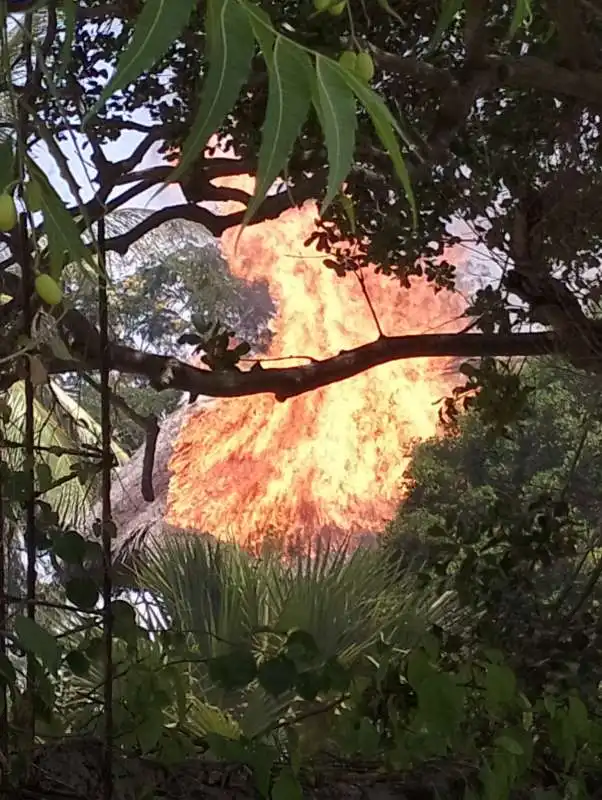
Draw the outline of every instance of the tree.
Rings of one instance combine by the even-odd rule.
[[[199,224],[173,220],[160,226],[139,240],[130,248],[126,258],[113,253],[108,255],[107,266],[109,277],[109,324],[113,338],[143,351],[163,354],[181,350],[180,337],[190,330],[192,317],[207,326],[219,323],[235,329],[239,337],[251,343],[256,354],[263,352],[271,337],[267,324],[274,310],[267,286],[262,281],[246,282],[231,274],[212,236]],[[130,453],[144,442],[146,420],[153,417],[160,419],[175,409],[182,399],[181,391],[169,390],[159,393],[150,388],[137,375],[117,375],[111,386],[113,394],[113,431],[115,437]],[[98,326],[97,282],[87,275],[84,281],[76,265],[72,265],[64,271],[65,283],[73,293],[75,308]],[[100,414],[99,383],[87,376],[77,373],[60,376],[67,390],[98,420]],[[152,211],[125,209],[116,212],[106,220],[110,233],[117,235],[147,218]]]
[[[515,519],[531,504],[562,499],[568,504],[575,525],[597,541],[601,533],[599,523],[602,508],[601,475],[598,454],[602,445],[602,423],[597,378],[574,370],[560,369],[553,361],[537,360],[524,368],[521,377],[528,390],[523,410],[501,436],[480,413],[466,413],[447,434],[416,445],[406,476],[406,496],[389,528],[389,534],[400,542],[407,538],[428,538],[431,528],[455,525],[459,519],[466,529],[475,529],[494,518]]]
[[[73,219],[82,212],[90,225],[149,187],[161,187],[174,176],[170,165],[141,169],[140,160],[158,143],[163,154],[184,147],[179,178],[187,202],[168,205],[105,243],[107,251],[123,253],[142,235],[168,219],[182,218],[203,223],[215,236],[246,219],[244,210],[220,216],[198,202],[233,201],[252,204],[255,221],[274,217],[291,204],[306,200],[334,195],[344,177],[353,215],[346,200],[330,204],[320,222],[323,245],[340,272],[369,262],[406,283],[423,272],[436,288],[453,286],[455,277],[443,248],[461,239],[486,248],[493,259],[506,266],[501,284],[496,277],[477,295],[469,313],[476,319],[473,333],[382,338],[326,360],[288,369],[206,370],[113,341],[110,351],[111,369],[149,381],[152,386],[217,396],[272,392],[283,399],[397,358],[431,355],[479,356],[563,351],[577,364],[596,369],[598,328],[580,301],[596,303],[600,287],[589,269],[595,265],[600,233],[597,210],[599,193],[597,104],[602,84],[596,69],[601,19],[591,3],[457,3],[448,18],[424,3],[383,4],[366,11],[352,0],[339,17],[314,14],[305,3],[250,5],[242,0],[180,4],[181,14],[166,26],[148,24],[162,6],[82,0],[71,6],[77,24],[51,0],[47,4],[47,34],[39,46],[22,48],[21,65],[35,52],[35,66],[25,89],[16,79],[9,88],[21,107],[21,148],[43,140],[73,189],[75,183],[58,145],[84,125],[86,142],[95,170],[95,198],[68,209]],[[60,321],[73,358],[45,354],[50,373],[72,372],[74,356],[86,370],[99,368],[100,339],[92,323],[70,307]],[[19,257],[16,237],[3,237],[12,250],[2,267],[2,288],[13,300],[2,308],[4,330],[15,330],[22,310],[20,279],[6,268]],[[260,171],[260,197],[280,173],[288,189],[271,194],[260,205],[242,190],[215,185],[217,178]],[[372,88],[335,60],[345,48],[369,51],[378,69]],[[143,137],[131,155],[114,163],[102,148],[129,130]],[[237,158],[206,157],[202,146],[217,128],[220,151],[233,150]],[[48,236],[57,234],[48,222],[52,193],[37,172]],[[19,377],[14,364],[3,362],[3,387]],[[283,117],[279,85],[287,90],[287,114]],[[60,260],[60,244],[51,244],[52,261]],[[543,325],[544,331],[526,332],[526,323]],[[5,352],[11,352],[15,337],[5,337]],[[108,92],[101,89],[118,63]],[[510,301],[517,297],[524,302],[518,310]],[[313,108],[309,85],[318,93]],[[356,115],[354,94],[362,106]],[[136,120],[142,111],[150,123]]]

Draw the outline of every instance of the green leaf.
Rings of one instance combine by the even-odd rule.
[[[271,58],[267,61],[269,80],[267,108],[262,133],[262,140],[259,152],[255,192],[245,213],[240,231],[252,218],[280,173],[286,166],[295,142],[308,115],[311,104],[313,73],[312,65],[308,54],[287,38],[279,36],[276,40]]]
[[[5,192],[15,178],[15,155],[13,142],[9,139],[5,139],[0,144],[0,191]]]
[[[235,0],[207,0],[205,27],[208,68],[204,81],[198,110],[187,138],[183,145],[179,164],[170,176],[170,181],[175,181],[201,156],[209,139],[219,127],[239,96],[242,87],[248,76],[255,49],[255,39],[249,18],[244,8]]]
[[[63,17],[64,33],[64,38],[59,59],[58,81],[64,76],[66,69],[71,60],[72,46],[76,28],[76,20],[77,4],[76,0],[63,0],[61,9]]]
[[[90,661],[83,652],[77,650],[73,650],[65,655],[65,662],[71,671],[76,675],[82,677],[88,674],[90,667]]]
[[[260,665],[258,671],[258,677],[260,685],[271,695],[278,696],[287,691],[293,689],[297,678],[297,670],[294,662],[285,656],[280,655],[272,659],[267,660]]]
[[[582,736],[588,732],[590,726],[589,721],[589,717],[587,708],[580,698],[572,696],[569,699],[567,719],[569,720],[572,729],[577,736]]]
[[[250,767],[253,775],[253,781],[260,797],[268,797],[274,763],[278,759],[278,754],[275,748],[260,742],[254,742],[252,748],[248,750],[245,763]]]
[[[99,598],[99,592],[96,584],[90,577],[75,577],[68,580],[65,587],[66,595],[70,602],[82,609],[89,610],[95,608]]]
[[[418,702],[418,719],[432,732],[439,732],[449,736],[455,732],[464,715],[464,703],[465,693],[463,689],[454,682],[451,676],[445,673],[434,673],[421,681],[417,690]]]
[[[59,278],[67,255],[69,260],[87,262],[96,272],[98,267],[91,253],[82,240],[77,225],[58,194],[51,185],[46,176],[31,159],[27,159],[28,170],[33,179],[39,184],[41,191],[40,202],[44,220],[44,228],[48,238],[48,244],[50,259],[50,274],[55,280]]]
[[[40,463],[36,465],[35,469],[39,493],[43,493],[52,488],[54,481],[52,470],[48,464],[44,463]]]
[[[324,135],[328,152],[329,170],[327,193],[319,211],[322,216],[335,197],[349,172],[353,161],[357,123],[356,104],[355,96],[347,82],[342,79],[340,68],[335,69],[333,60],[318,54],[316,58],[316,80],[313,100]]]
[[[135,732],[138,745],[143,754],[149,753],[155,748],[160,739],[164,729],[164,717],[161,709],[151,705]]]
[[[296,680],[296,691],[303,700],[311,702],[315,700],[317,696],[323,688],[324,683],[322,676],[313,671],[304,671],[299,674]]]
[[[532,18],[531,0],[515,0],[514,10],[508,34],[509,39],[513,38],[521,26],[525,25],[526,26],[530,25]]]
[[[185,28],[196,5],[196,0],[145,0],[140,14],[137,19],[133,36],[130,44],[119,60],[115,74],[103,90],[99,99],[92,109],[85,116],[84,123],[104,105],[107,99],[133,82],[144,72],[152,68],[167,51]]]
[[[428,678],[437,673],[436,672],[427,653],[421,648],[416,648],[411,651],[407,660],[407,679],[410,685],[414,690],[418,690],[421,684]]]
[[[416,202],[407,168],[399,146],[398,136],[411,147],[411,142],[381,97],[349,70],[345,70],[333,61],[333,65],[351,88],[370,116],[375,130],[383,146],[388,153],[404,191],[411,210],[414,227],[417,228],[418,220]]]
[[[338,692],[346,692],[351,682],[351,678],[350,671],[335,657],[331,657],[324,666],[322,672],[322,680],[323,686],[326,691],[330,690]]]
[[[0,685],[14,685],[16,678],[16,672],[8,656],[3,653],[0,653]]]
[[[319,652],[318,647],[314,638],[309,632],[298,629],[294,629],[288,633],[286,644],[287,653],[292,660],[300,662],[310,662]]]
[[[507,705],[516,700],[516,678],[513,671],[509,667],[498,664],[488,664],[485,682],[485,687],[488,710],[495,711],[499,705]]]
[[[60,662],[60,651],[55,637],[43,628],[31,618],[20,615],[14,619],[14,626],[20,645],[24,650],[33,654],[52,672],[56,672]]]
[[[464,0],[444,0],[437,23],[435,31],[427,49],[427,53],[432,53],[438,46],[446,33],[451,26],[458,13],[464,8]]]
[[[125,641],[129,641],[137,636],[136,612],[132,605],[125,601],[121,600],[116,600],[111,603],[111,611],[113,618],[113,634]]]
[[[208,664],[209,675],[212,680],[226,690],[232,690],[245,688],[257,677],[257,665],[252,652],[247,649],[240,649],[211,659]]]
[[[86,541],[80,534],[75,531],[66,531],[52,540],[52,550],[55,555],[67,564],[82,564],[87,550],[87,545]]]
[[[503,735],[496,738],[494,743],[500,748],[511,754],[520,756],[524,754],[524,750],[520,743],[508,736]]]
[[[274,781],[271,793],[272,800],[303,800],[303,791],[298,779],[295,775],[290,767],[284,766]]]

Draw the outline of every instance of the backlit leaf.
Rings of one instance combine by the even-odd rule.
[[[529,25],[532,19],[532,15],[531,0],[515,0],[514,9],[509,31],[507,36],[512,39],[522,25]]]
[[[165,53],[185,28],[196,5],[196,0],[145,0],[140,14],[137,19],[133,36],[129,46],[119,60],[115,74],[108,83],[94,107],[86,116],[84,121],[88,119],[104,105],[107,99],[133,82],[145,71],[151,68]]]
[[[28,159],[28,169],[34,180],[40,185],[40,203],[44,219],[44,228],[47,236],[50,259],[50,274],[55,280],[60,276],[62,268],[66,260],[73,261],[85,261],[96,271],[97,265],[92,254],[83,242],[76,223],[44,173],[34,162]]]
[[[342,78],[340,68],[336,68],[333,61],[318,54],[316,58],[316,81],[314,93],[314,103],[324,135],[328,153],[329,171],[327,192],[319,213],[323,214],[338,192],[349,172],[353,161],[357,121],[355,96],[347,83]]]
[[[370,116],[375,130],[383,146],[388,153],[394,166],[397,175],[402,185],[411,210],[414,227],[417,227],[417,208],[409,174],[399,146],[398,137],[410,144],[402,128],[392,114],[383,99],[353,73],[340,67],[333,61],[333,65],[351,88]]]
[[[21,647],[39,658],[42,663],[52,672],[56,672],[60,661],[60,653],[56,638],[43,628],[31,618],[20,615],[14,619],[14,628]]]
[[[188,136],[183,146],[179,164],[170,177],[173,182],[197,159],[201,156],[209,139],[219,127],[226,115],[234,105],[248,76],[255,47],[255,39],[248,15],[236,0],[207,0],[205,27],[208,67],[201,94],[199,107]]]
[[[313,68],[308,54],[288,39],[284,37],[277,37],[272,56],[267,62],[269,77],[268,99],[265,119],[262,131],[262,140],[258,158],[256,189],[245,214],[243,224],[248,223],[259,207],[281,171],[285,168],[295,142],[308,115],[312,96]]]
[[[76,26],[76,18],[77,4],[76,0],[63,0],[61,7],[61,11],[63,16],[64,34],[64,40],[62,44],[60,56],[58,61],[59,65],[59,71],[58,73],[59,79],[64,76],[66,68],[70,64],[72,51],[72,47]]]

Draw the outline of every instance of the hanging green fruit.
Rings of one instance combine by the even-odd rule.
[[[363,80],[369,82],[373,79],[375,72],[375,65],[372,56],[367,51],[363,51],[358,53],[356,58],[355,71],[358,76]]]
[[[0,231],[7,232],[13,229],[17,222],[17,210],[13,199],[11,195],[5,193],[0,195]]]
[[[347,70],[351,72],[356,72],[357,62],[357,54],[351,50],[347,50],[340,54],[339,61],[340,66]]]
[[[343,13],[345,9],[347,4],[347,0],[342,0],[334,5],[330,5],[328,9],[328,13],[333,16],[339,16]]]
[[[51,306],[55,306],[61,303],[63,296],[61,288],[57,282],[48,274],[42,273],[37,276],[35,280],[35,290],[41,300]]]

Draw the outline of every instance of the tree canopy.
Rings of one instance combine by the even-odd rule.
[[[144,168],[141,161],[155,148],[165,155],[182,152],[178,175],[185,201],[168,204],[103,243],[108,252],[125,253],[140,237],[169,219],[200,221],[215,236],[245,220],[251,224],[278,216],[284,209],[309,199],[332,200],[317,223],[322,248],[340,274],[367,264],[409,285],[413,277],[424,274],[435,288],[453,289],[459,277],[445,257],[446,248],[461,241],[491,258],[492,271],[468,311],[473,327],[459,334],[383,337],[347,352],[301,366],[252,370],[198,369],[176,358],[141,351],[116,335],[110,342],[111,370],[149,381],[152,386],[217,396],[273,392],[282,399],[342,379],[389,360],[422,356],[529,355],[561,350],[580,366],[596,368],[598,331],[595,311],[599,296],[599,102],[602,80],[598,72],[601,14],[594,2],[461,2],[437,4],[384,2],[366,6],[351,0],[334,15],[329,8],[318,14],[307,2],[249,4],[246,0],[182,2],[168,20],[160,2],[49,1],[33,12],[37,36],[25,35],[20,53],[6,68],[4,137],[23,132],[15,172],[33,178],[45,221],[36,230],[48,236],[48,250],[37,248],[40,267],[57,271],[67,249],[70,261],[84,259],[57,209],[52,188],[30,158],[43,143],[73,194],[69,215],[83,229],[149,189],[160,189],[175,179],[172,163]],[[56,373],[99,368],[101,343],[97,328],[69,302],[68,292],[59,332],[71,355],[44,352],[47,371]],[[12,299],[1,308],[6,334],[18,331],[23,308],[21,280],[9,267],[23,257],[15,231],[1,236],[7,249],[0,274],[3,292]],[[77,133],[92,166],[93,198],[75,203],[77,184],[60,147]],[[377,70],[370,86],[337,59],[348,49],[370,53]],[[260,175],[256,198],[217,179],[245,174]],[[114,161],[106,145],[134,133],[138,141],[130,155]],[[240,201],[248,209],[220,215],[207,203]],[[11,359],[2,363],[3,387],[20,377]],[[278,176],[285,186],[259,202]],[[4,353],[14,350],[16,335],[5,335]],[[213,150],[203,146],[216,133]]]

